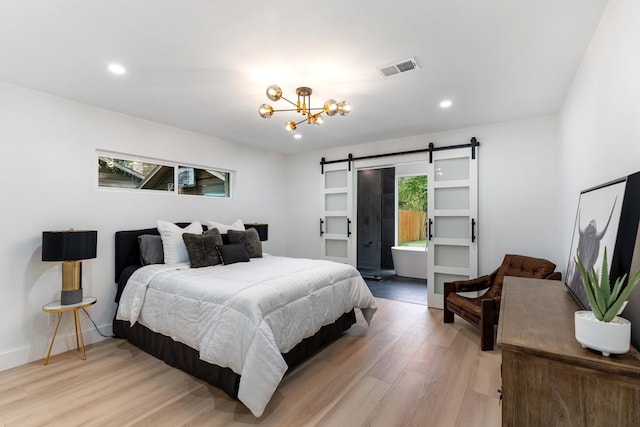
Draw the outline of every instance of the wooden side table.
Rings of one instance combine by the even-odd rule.
[[[75,304],[63,305],[58,301],[51,302],[42,307],[43,311],[49,313],[58,313],[57,322],[50,343],[44,364],[47,365],[61,319],[64,312],[73,311],[74,317],[76,337],[76,346],[78,351],[82,350],[82,356],[83,360],[86,360],[86,355],[83,340],[79,315],[77,310],[87,307],[96,303],[97,299],[94,297],[86,297],[80,302]]]

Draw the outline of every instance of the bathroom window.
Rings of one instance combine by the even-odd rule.
[[[405,176],[397,178],[397,220],[398,228],[397,232],[398,246],[426,247],[427,243],[427,232],[426,228],[427,214],[427,175],[419,175],[417,176]]]

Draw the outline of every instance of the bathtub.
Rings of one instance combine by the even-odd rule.
[[[404,246],[393,246],[391,249],[393,262],[396,276],[423,279],[427,279],[427,248]]]

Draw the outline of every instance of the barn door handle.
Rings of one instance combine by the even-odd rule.
[[[471,221],[471,241],[472,243],[475,242],[476,238],[475,231],[476,222],[474,218],[472,218]]]
[[[324,233],[323,228],[324,221],[321,217],[320,222],[320,237],[322,237]]]
[[[433,237],[432,230],[433,221],[430,217],[429,219],[428,222],[428,240],[431,241]]]
[[[349,238],[352,233],[350,229],[351,221],[348,217],[347,219],[347,238],[348,236]]]

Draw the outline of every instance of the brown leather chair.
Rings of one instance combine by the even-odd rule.
[[[492,273],[478,278],[462,281],[448,282],[444,283],[444,323],[453,323],[455,314],[479,327],[481,335],[481,350],[492,350],[494,346],[494,325],[497,325],[504,277],[512,276],[545,279],[561,280],[561,272],[554,272],[556,265],[548,260],[518,255],[507,254],[499,268]],[[464,292],[479,291],[488,289],[482,296],[471,298],[459,295],[455,292]]]

